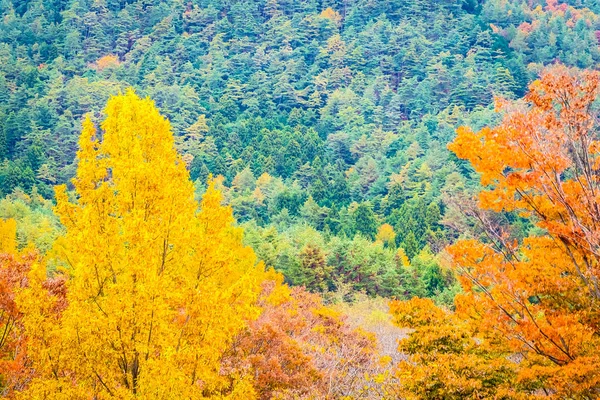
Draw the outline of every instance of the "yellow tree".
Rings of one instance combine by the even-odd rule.
[[[507,347],[498,346],[498,338],[492,335],[481,335],[476,326],[458,315],[439,308],[429,299],[415,298],[408,301],[394,301],[390,303],[390,312],[393,317],[393,322],[400,327],[412,329],[410,335],[399,342],[399,350],[408,357],[401,361],[395,373],[396,381],[386,385],[388,398],[400,398],[409,400],[426,399],[525,399],[530,398],[515,384],[517,365],[507,356],[508,352]]]
[[[396,234],[394,231],[393,227],[389,224],[385,224],[381,225],[378,229],[378,231],[376,237],[377,240],[392,247],[393,246],[395,242]]]
[[[330,7],[328,7],[328,8],[322,11],[320,15],[323,18],[331,20],[335,25],[339,26],[342,20],[342,16],[337,12]]]
[[[5,221],[0,220],[0,397],[13,398],[16,393],[26,387],[28,383],[36,374],[36,370],[28,356],[26,350],[27,337],[24,332],[23,319],[24,315],[17,303],[17,299],[19,292],[28,286],[28,276],[31,268],[39,263],[40,259],[38,252],[31,247],[18,251],[16,238],[17,224],[13,218]],[[58,316],[65,305],[65,290],[64,281],[60,275],[49,279],[43,273],[39,281],[39,290],[40,298],[51,298],[46,303],[47,319]]]
[[[58,187],[56,212],[66,228],[66,234],[57,240],[51,255],[66,278],[68,305],[59,318],[52,317],[48,310],[54,300],[41,288],[46,272],[39,266],[33,267],[29,277],[30,287],[20,295],[19,304],[25,316],[23,322],[28,339],[28,351],[38,375],[21,398],[73,399],[134,398],[253,398],[252,383],[246,376],[224,376],[220,369],[221,358],[234,336],[259,314],[257,299],[266,273],[252,251],[241,244],[242,230],[232,226],[233,218],[230,208],[222,206],[222,195],[210,184],[198,210],[193,187],[183,162],[174,149],[174,141],[169,122],[161,116],[151,100],[139,98],[131,91],[110,99],[105,110],[106,117],[98,133],[89,119],[85,120],[81,136],[74,196],[68,194],[65,186]]]

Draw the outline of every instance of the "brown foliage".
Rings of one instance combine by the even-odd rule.
[[[96,63],[95,67],[100,71],[111,67],[116,67],[120,65],[120,62],[118,56],[111,54],[102,57],[96,61]]]
[[[365,379],[365,375],[376,370],[379,362],[375,340],[370,334],[352,328],[346,321],[345,317],[332,309],[323,305],[319,296],[308,292],[302,288],[294,288],[277,301],[273,301],[273,290],[288,290],[285,286],[275,289],[275,285],[267,283],[263,299],[264,312],[237,341],[224,363],[228,368],[243,369],[251,369],[254,373],[256,390],[260,399],[283,398],[338,398],[362,393],[366,396],[369,383]]]

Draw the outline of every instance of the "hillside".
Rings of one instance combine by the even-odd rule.
[[[582,68],[594,66],[600,57],[597,44],[598,5],[508,1],[465,2],[451,1],[357,1],[348,2],[298,1],[181,2],[177,1],[37,1],[1,3],[3,19],[0,25],[0,158],[0,192],[7,196],[17,187],[28,193],[34,187],[43,197],[52,198],[52,184],[68,183],[74,175],[77,138],[83,114],[91,112],[98,121],[107,98],[132,85],[141,96],[149,96],[172,123],[177,145],[201,194],[209,174],[224,177],[220,184],[240,223],[247,223],[248,241],[263,259],[284,272],[291,283],[306,284],[316,290],[335,289],[341,280],[369,293],[383,295],[434,294],[450,284],[441,275],[425,289],[403,288],[391,248],[402,248],[410,260],[421,253],[422,269],[428,269],[429,259],[459,235],[446,198],[472,184],[471,170],[445,150],[459,125],[478,127],[495,122],[491,106],[493,97],[520,98],[543,65],[556,61]],[[364,261],[342,254],[342,261],[326,260],[329,275],[317,282],[306,270],[308,246],[328,257],[356,249]],[[391,226],[393,238],[385,237],[386,249],[371,243],[384,223]]]
[[[542,392],[557,398],[595,398],[600,382],[582,377],[598,371],[598,352],[590,349],[598,339],[598,290],[597,181],[597,71],[600,60],[600,0],[0,0],[0,288],[10,295],[0,296],[0,363],[24,374],[0,374],[0,395],[60,388],[74,398],[87,398],[86,392],[68,392],[69,381],[90,383],[100,396],[136,396],[140,353],[158,355],[143,399],[171,384],[178,396],[217,398],[308,398],[528,398]],[[65,365],[58,386],[52,386],[47,346],[64,349],[82,365],[91,365],[115,349],[110,335],[153,331],[155,314],[163,322],[156,347],[122,339],[129,355],[118,362],[125,379],[110,369],[90,373]],[[81,318],[100,320],[83,348],[72,350]],[[191,350],[183,355],[169,347],[179,331]],[[137,321],[133,310],[113,302],[114,297],[145,305]],[[103,297],[116,314],[99,312],[89,305]],[[531,352],[531,360],[508,365],[506,359]],[[198,339],[201,332],[212,336],[216,355],[209,356],[211,345]],[[192,363],[206,362],[206,371],[185,369]],[[192,389],[172,383],[193,377]],[[391,343],[407,334],[399,351]],[[421,391],[427,381],[434,382],[430,393]],[[587,334],[566,335],[575,326]],[[18,353],[25,342],[37,347]],[[471,377],[460,365],[478,372]],[[273,349],[256,344],[276,342]],[[174,268],[163,277],[164,265]]]

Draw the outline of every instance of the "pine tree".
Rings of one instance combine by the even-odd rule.
[[[353,214],[355,225],[355,230],[363,234],[366,238],[374,239],[378,226],[375,214],[373,211],[372,205],[366,202],[363,202],[358,205],[354,211]]]

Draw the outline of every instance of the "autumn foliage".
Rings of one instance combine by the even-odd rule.
[[[544,71],[539,81],[533,82],[523,102],[512,104],[498,99],[498,111],[503,113],[502,122],[496,127],[474,132],[465,127],[459,129],[456,140],[448,147],[460,157],[468,160],[479,174],[484,189],[479,196],[479,210],[472,213],[479,217],[487,235],[482,240],[470,239],[460,240],[446,250],[459,277],[464,293],[455,298],[456,314],[437,308],[430,300],[414,299],[409,302],[392,302],[392,312],[398,325],[415,329],[409,338],[401,342],[401,349],[411,356],[398,370],[399,391],[404,398],[501,398],[514,399],[542,397],[559,398],[596,398],[600,393],[599,257],[600,223],[600,149],[598,139],[598,112],[597,99],[600,92],[600,74],[555,66]],[[491,223],[485,212],[510,213],[529,219],[536,229],[522,241],[512,237],[510,227]]]
[[[505,356],[504,348],[495,348],[498,339],[492,335],[481,336],[474,325],[449,311],[438,308],[430,299],[415,298],[404,302],[392,302],[390,310],[398,326],[412,328],[411,334],[400,342],[399,350],[409,357],[399,364],[395,374],[398,382],[387,390],[398,398],[409,399],[478,399],[499,398],[508,399],[527,398],[520,395],[514,385],[516,374],[516,364]]]
[[[8,220],[0,222],[0,230],[2,237],[0,241],[0,394],[7,394],[22,387],[27,377],[26,356],[23,350],[24,342],[22,319],[22,315],[16,303],[16,292],[25,285],[26,276],[29,271],[31,263],[36,260],[35,254],[19,255],[14,254],[15,250],[15,241],[16,225],[14,220]]]
[[[247,331],[238,337],[227,360],[231,368],[248,368],[254,371],[259,399],[287,399],[342,398],[361,394],[365,399],[372,391],[371,374],[380,368],[380,360],[375,339],[371,334],[351,328],[343,315],[324,305],[319,295],[310,293],[300,287],[290,289],[272,283],[267,281],[261,302],[264,311],[256,321],[251,322]]]
[[[341,15],[336,11],[329,7],[327,8],[321,12],[320,16],[323,18],[328,19],[335,23],[337,25],[339,25],[342,19]]]
[[[18,250],[15,220],[0,221],[0,387],[3,395],[22,399],[187,398],[269,399],[274,398],[336,398],[370,389],[369,373],[380,366],[376,342],[370,334],[351,328],[342,315],[322,303],[320,297],[301,288],[291,290],[283,284],[283,277],[259,263],[251,248],[242,246],[242,230],[235,226],[231,208],[222,205],[223,198],[212,181],[198,204],[183,160],[176,153],[169,122],[160,115],[152,102],[129,91],[108,101],[100,132],[88,118],[81,134],[74,194],[68,193],[65,185],[56,187],[56,212],[66,230],[45,257],[32,249]]]
[[[308,244],[300,251],[300,272],[313,271],[316,280],[306,280],[306,288],[284,286],[282,276],[265,268],[249,247],[242,246],[242,232],[218,189],[221,180],[210,181],[199,205],[183,159],[177,154],[169,122],[160,115],[151,101],[140,99],[131,91],[110,99],[99,131],[88,118],[83,125],[73,194],[64,186],[57,187],[55,211],[66,231],[47,254],[17,246],[15,220],[0,221],[0,387],[2,395],[15,398],[74,399],[134,398],[323,399],[351,398],[462,399],[596,398],[600,393],[600,265],[600,144],[597,133],[600,74],[556,66],[545,71],[522,102],[496,102],[503,121],[496,127],[475,132],[461,127],[450,149],[473,165],[481,180],[478,208],[469,215],[478,217],[486,236],[462,239],[446,249],[449,265],[458,274],[463,291],[455,300],[455,311],[439,308],[428,298],[389,304],[394,323],[411,331],[400,343],[396,369],[387,372],[391,357],[382,357],[374,335],[352,327],[344,316],[307,290],[325,288],[326,257],[318,248]],[[518,218],[530,221],[529,236],[519,239],[509,222]],[[395,248],[393,226],[382,224],[376,239]],[[409,262],[400,248],[398,262],[407,267]],[[487,219],[493,213],[512,216],[504,219]],[[241,177],[236,186],[246,185]]]
[[[99,71],[103,70],[107,68],[119,66],[119,60],[118,56],[112,54],[108,55],[107,55],[100,58],[96,61],[95,66]]]
[[[0,230],[2,237],[0,244],[0,395],[11,397],[17,392],[24,389],[36,374],[36,369],[27,353],[27,337],[25,333],[23,308],[19,303],[19,293],[28,286],[28,276],[31,272],[32,267],[42,262],[40,255],[33,249],[29,248],[17,252],[16,239],[16,222],[10,219],[5,221],[0,220]],[[44,277],[41,282],[40,291],[42,298],[56,300],[49,303],[48,318],[57,318],[66,306],[66,300],[65,281],[61,275],[50,278]]]
[[[479,196],[479,208],[499,212],[517,212],[538,227],[534,234],[518,242],[502,226],[488,227],[486,240],[462,240],[447,249],[459,274],[464,292],[456,301],[457,313],[453,318],[467,325],[462,340],[470,341],[477,337],[478,347],[486,346],[487,350],[481,357],[495,356],[495,363],[511,358],[513,362],[506,371],[513,373],[511,387],[516,390],[510,397],[596,398],[600,393],[600,327],[599,323],[600,235],[600,149],[598,139],[598,97],[600,89],[600,75],[596,72],[586,72],[558,66],[548,69],[532,85],[523,103],[511,104],[498,101],[499,110],[504,114],[502,122],[497,128],[485,128],[476,133],[466,128],[459,129],[457,139],[449,146],[459,157],[469,160],[478,173],[485,188]],[[431,324],[439,326],[438,318],[447,318],[436,311]],[[507,368],[506,363],[499,363],[497,372]],[[407,314],[397,306],[397,315]]]
[[[59,299],[45,289],[46,271],[44,264],[34,262],[27,276],[27,287],[18,295],[17,304],[21,313],[28,360],[35,368],[35,375],[21,394],[25,398],[105,398],[109,397],[200,398],[215,394],[235,396],[252,392],[252,385],[246,376],[226,376],[221,373],[220,361],[235,335],[260,313],[256,302],[266,273],[250,249],[242,246],[240,229],[233,227],[231,210],[221,205],[221,195],[211,186],[203,197],[199,212],[187,171],[175,151],[169,124],[157,111],[151,101],[139,99],[132,91],[109,100],[100,138],[90,120],[86,121],[81,135],[77,175],[74,182],[76,197],[70,199],[64,186],[58,187],[56,211],[66,229],[66,234],[58,239],[49,257],[66,280],[66,308],[57,316],[53,311]]]

